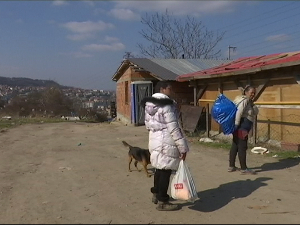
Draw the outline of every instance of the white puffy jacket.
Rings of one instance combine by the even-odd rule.
[[[175,102],[166,95],[161,93],[155,93],[151,97],[147,97],[143,99],[141,103],[145,108],[145,125],[149,133],[149,150],[151,154],[150,158],[151,164],[154,168],[161,169],[166,169],[177,170],[180,160],[180,154],[188,152],[189,148],[184,134],[179,123],[177,108]]]

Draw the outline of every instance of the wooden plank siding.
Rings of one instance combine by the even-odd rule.
[[[236,76],[231,79],[228,77],[221,79],[201,79],[196,81],[199,85],[204,83],[208,86],[202,97],[198,100],[198,104],[204,107],[208,104],[210,109],[221,90],[229,99],[233,100],[237,95],[241,94],[241,87],[245,87],[249,83],[260,90],[257,97],[256,103],[259,108],[258,120],[270,120],[272,124],[263,123],[257,123],[257,138],[263,140],[269,139],[291,143],[300,143],[299,132],[300,134],[300,86],[297,81],[298,81],[294,74],[300,73],[299,66],[297,71],[294,69],[278,71],[279,70],[247,75],[242,75],[239,77]],[[219,131],[219,126],[215,121],[211,120],[211,124],[210,126],[212,131]],[[278,124],[278,122],[282,122],[299,123],[299,126],[283,124]],[[272,121],[277,122],[277,124],[273,124]]]
[[[174,93],[174,98],[177,103],[178,103],[179,107],[182,105],[191,105],[191,103],[193,100],[193,88],[189,86],[189,82],[180,82],[172,81],[171,84],[172,84],[172,88]]]
[[[257,101],[258,103],[271,102],[277,103],[278,102],[300,102],[300,85],[295,82],[297,81],[290,79],[285,80],[275,81],[270,81],[269,85],[265,90]],[[278,124],[270,124],[272,125],[258,123],[258,137],[264,137],[269,135],[271,140],[278,140],[291,143],[300,143],[299,136],[300,126],[290,126],[286,125]],[[261,108],[259,113],[258,120],[268,120],[278,122],[300,123],[300,109],[289,108]]]

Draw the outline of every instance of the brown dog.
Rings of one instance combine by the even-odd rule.
[[[134,164],[137,170],[140,171],[137,166],[138,161],[139,162],[142,164],[148,178],[152,176],[148,173],[147,166],[149,163],[150,165],[150,154],[149,150],[140,148],[129,145],[126,141],[122,141],[123,145],[129,148],[128,154],[129,158],[129,172],[131,172],[132,171],[130,167],[132,160],[135,160]]]

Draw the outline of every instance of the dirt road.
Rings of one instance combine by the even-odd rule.
[[[191,150],[187,157],[187,162],[196,183],[200,199],[193,204],[182,202],[182,210],[173,212],[158,212],[151,200],[150,188],[152,184],[152,177],[148,179],[143,172],[127,172],[127,149],[122,145],[121,140],[125,140],[130,144],[147,148],[148,134],[144,127],[125,126],[116,121],[110,124],[100,124],[74,123],[62,123],[23,125],[0,133],[0,201],[0,223],[30,223],[65,224],[70,223],[137,224],[180,223],[189,224],[231,223],[255,224],[260,223],[287,224],[300,222],[300,180],[299,159],[284,161],[278,161],[278,159],[249,153],[249,166],[254,167],[259,171],[257,175],[242,175],[238,172],[228,173],[228,152],[224,150],[205,148],[198,144],[190,142]]]

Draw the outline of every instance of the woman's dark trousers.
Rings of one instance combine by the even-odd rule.
[[[157,169],[155,170],[154,179],[154,187],[151,188],[151,192],[154,194],[156,194],[157,200],[163,202],[168,202],[169,200],[169,195],[167,194],[169,186],[170,178],[172,171],[172,170]]]
[[[238,155],[239,160],[241,168],[241,170],[243,170],[247,169],[246,158],[246,151],[248,147],[247,143],[248,141],[248,137],[246,137],[243,139],[238,137],[238,135],[236,131],[233,135],[233,139],[232,144],[229,155],[229,166],[231,167],[235,167],[236,156]]]

